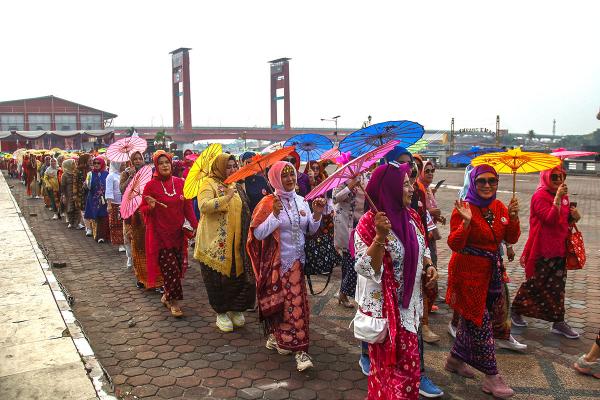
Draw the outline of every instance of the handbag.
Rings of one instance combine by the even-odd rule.
[[[381,318],[373,317],[364,313],[359,309],[358,309],[353,320],[351,321],[350,325],[354,324],[354,335],[356,339],[372,344],[377,343],[382,343],[387,336],[388,330],[388,322],[386,318]]]
[[[583,237],[577,226],[573,223],[569,228],[569,232],[566,241],[566,250],[567,254],[566,259],[566,264],[567,270],[574,270],[581,269],[585,266],[586,258],[585,247]]]

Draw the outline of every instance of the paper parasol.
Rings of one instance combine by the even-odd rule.
[[[186,199],[192,199],[197,197],[201,182],[209,175],[212,164],[218,155],[222,153],[222,145],[218,143],[213,143],[206,148],[198,157],[194,162],[185,180],[184,187],[184,195]]]
[[[142,196],[145,186],[152,178],[152,167],[149,165],[145,165],[138,171],[136,173],[124,192],[120,209],[122,219],[125,219],[131,217],[139,207],[142,201]]]
[[[504,152],[488,153],[475,158],[470,162],[474,166],[485,164],[492,166],[498,173],[513,174],[513,198],[516,191],[516,174],[538,172],[551,169],[561,164],[561,160],[557,157],[553,156],[549,154],[533,152],[524,152],[519,148]]]
[[[119,140],[110,145],[108,149],[106,150],[106,154],[109,160],[119,162],[125,162],[129,161],[132,154],[136,152],[142,153],[146,150],[147,146],[147,141],[139,137],[133,136],[125,138]]]

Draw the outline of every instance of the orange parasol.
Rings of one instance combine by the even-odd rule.
[[[295,146],[290,146],[275,151],[267,155],[263,156],[258,155],[252,158],[251,162],[228,177],[224,182],[226,184],[232,183],[261,172],[264,173],[268,167],[281,160],[291,153],[295,150]]]
[[[499,173],[509,173],[513,175],[513,197],[515,196],[516,188],[516,174],[521,173],[527,173],[538,172],[554,168],[562,163],[558,157],[553,156],[549,154],[533,152],[524,152],[519,148],[503,152],[488,153],[475,158],[470,162],[474,166],[485,164],[492,166]]]

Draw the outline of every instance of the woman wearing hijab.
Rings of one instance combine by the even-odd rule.
[[[502,303],[502,307],[497,307],[492,314],[492,319],[493,334],[497,347],[507,349],[514,351],[523,351],[527,349],[527,345],[517,341],[511,333],[511,322],[509,308],[510,307],[509,300],[510,298],[508,286],[510,279],[506,270],[502,287],[502,296],[507,300]],[[466,167],[463,187],[459,190],[458,198],[464,201],[469,191],[470,183],[470,173],[474,167],[470,165]],[[454,310],[452,319],[448,325],[448,332],[454,338],[456,338],[456,332],[459,320],[459,314]],[[513,262],[515,253],[512,249],[512,245],[504,242],[498,249],[503,257],[503,244],[507,249],[506,253],[509,262]]]
[[[120,213],[120,207],[122,196],[120,189],[120,174],[123,163],[114,161],[111,161],[109,167],[109,173],[106,179],[106,195],[105,195],[108,206],[110,233],[110,240],[113,245],[118,245],[120,253],[121,252],[125,251],[123,232],[123,224]]]
[[[192,201],[184,198],[183,193],[184,180],[172,175],[172,155],[160,150],[154,154],[153,159],[155,170],[153,177],[147,184],[144,189],[141,211],[145,218],[146,226],[147,281],[150,286],[154,286],[157,275],[161,274],[164,282],[164,294],[160,300],[170,311],[173,316],[180,318],[183,314],[178,302],[183,299],[182,285],[181,281],[187,267],[187,246],[188,238],[194,234],[197,226],[197,221],[192,206]],[[186,220],[192,228],[186,227]]]
[[[59,201],[60,203],[59,192],[58,167],[56,158],[51,158],[49,166],[45,168],[42,177],[42,181],[45,195],[49,200],[50,210],[54,212],[52,219],[57,220],[60,218]]]
[[[260,320],[264,325],[264,331],[268,336],[266,347],[274,350],[283,355],[294,353],[298,370],[302,371],[313,366],[312,362],[307,353],[309,344],[309,311],[306,286],[303,271],[305,234],[313,234],[318,230],[325,201],[321,199],[313,200],[313,213],[306,201],[296,193],[296,170],[292,164],[281,161],[274,164],[268,172],[268,179],[276,194],[263,197],[253,213],[247,247],[256,277],[256,288]]]
[[[245,241],[248,236],[248,230],[250,222],[250,212],[243,191],[238,191],[235,184],[226,185],[223,181],[237,169],[235,156],[223,152],[215,158],[208,178],[200,186],[197,198],[201,216],[197,233],[194,257],[200,262],[201,271],[211,307],[217,313],[216,324],[222,332],[231,332],[236,327],[242,327],[245,323],[243,312],[254,305],[255,296],[254,279],[249,274],[251,269],[245,249]]]
[[[512,304],[512,324],[521,327],[528,326],[522,316],[526,316],[553,322],[551,332],[572,339],[579,339],[579,334],[570,327],[564,319],[565,310],[564,303],[567,274],[566,265],[566,243],[570,223],[579,221],[581,216],[578,210],[569,201],[565,170],[561,166],[541,172],[538,188],[532,197],[530,209],[530,231],[520,261],[525,270],[526,280],[520,287]]]
[[[479,165],[470,172],[470,184],[465,201],[457,200],[451,218],[448,244],[453,252],[448,266],[448,286],[445,300],[460,316],[455,341],[445,365],[446,370],[468,378],[474,378],[474,373],[468,364],[485,374],[482,390],[499,398],[509,398],[515,393],[503,380],[499,374],[496,362],[493,328],[494,314],[503,308],[507,299],[502,294],[503,283],[506,275],[499,249],[503,240],[512,244],[516,243],[520,235],[519,208],[518,200],[514,197],[510,202],[508,208],[496,198],[499,179],[495,169],[488,165]]]
[[[107,172],[105,160],[101,157],[97,157],[93,159],[92,167],[92,171],[89,172],[85,182],[88,189],[88,193],[85,206],[85,213],[84,218],[91,221],[93,238],[99,243],[103,243],[107,240],[109,235],[108,214],[107,205],[105,197]]]
[[[387,333],[383,342],[369,344],[369,353],[371,364],[368,382],[368,399],[418,399],[420,374],[417,331],[422,313],[421,286],[420,282],[425,271],[435,278],[435,271],[429,259],[424,236],[425,232],[418,215],[409,207],[414,190],[409,180],[411,165],[392,163],[379,166],[373,173],[366,190],[378,211],[371,209],[359,220],[354,237],[355,269],[360,276],[366,278],[366,283],[357,294],[360,313],[387,320]]]
[[[123,221],[124,240],[127,257],[127,268],[133,267],[136,278],[136,285],[139,289],[148,288],[160,288],[163,284],[162,276],[159,273],[151,286],[148,282],[148,278],[146,258],[145,241],[146,227],[139,207],[129,218]],[[124,170],[120,176],[120,190],[123,194],[127,187],[135,175],[144,165],[144,158],[141,152],[136,152],[131,155],[130,159],[132,165]]]
[[[63,175],[60,184],[60,188],[62,203],[66,212],[67,226],[69,229],[77,227],[81,218],[81,213],[75,201],[73,193],[73,188],[75,183],[76,163],[76,159],[66,159],[62,164]]]
[[[297,185],[296,190],[299,195],[303,197],[307,195],[310,192],[311,188],[308,175],[305,173],[299,171],[301,164],[300,155],[294,151],[282,160],[291,163],[295,167],[296,171],[297,181]]]
[[[79,224],[78,229],[86,228],[86,236],[92,236],[91,223],[90,221],[84,218],[84,211],[86,207],[86,202],[88,190],[86,183],[86,178],[90,169],[89,166],[91,159],[91,154],[85,153],[80,155],[77,161],[77,168],[73,188],[73,195],[75,204],[81,214],[81,218],[85,225]]]
[[[38,168],[38,175],[40,179],[40,183],[42,194],[46,208],[52,210],[50,195],[44,179],[45,170],[50,167],[52,158],[51,156],[44,156],[43,161]],[[59,178],[56,176],[57,180]]]

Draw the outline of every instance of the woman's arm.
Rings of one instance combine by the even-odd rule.
[[[374,243],[369,248],[362,240],[358,234],[355,234],[354,240],[355,258],[355,263],[354,267],[357,274],[373,280],[377,283],[381,283],[381,278],[382,274],[384,247],[375,245],[381,249],[374,249]]]
[[[272,213],[261,223],[261,224],[254,229],[254,237],[258,240],[264,240],[270,235],[279,227],[281,222],[279,218]]]
[[[351,196],[355,193],[347,186],[342,187],[341,189],[337,188],[333,191],[333,199],[334,203],[341,203],[347,201],[353,197]]]
[[[195,229],[197,229],[198,223],[193,207],[193,201],[190,199],[185,199],[184,202],[184,214],[185,218],[189,221],[190,225]]]
[[[106,179],[106,183],[105,196],[106,200],[109,200],[114,201],[114,181],[115,181],[113,176],[109,175]]]
[[[471,227],[470,223],[465,225],[464,221],[459,212],[455,209],[452,214],[450,222],[450,233],[448,237],[448,244],[451,250],[458,252],[462,250],[467,245],[467,241],[470,233]]]

